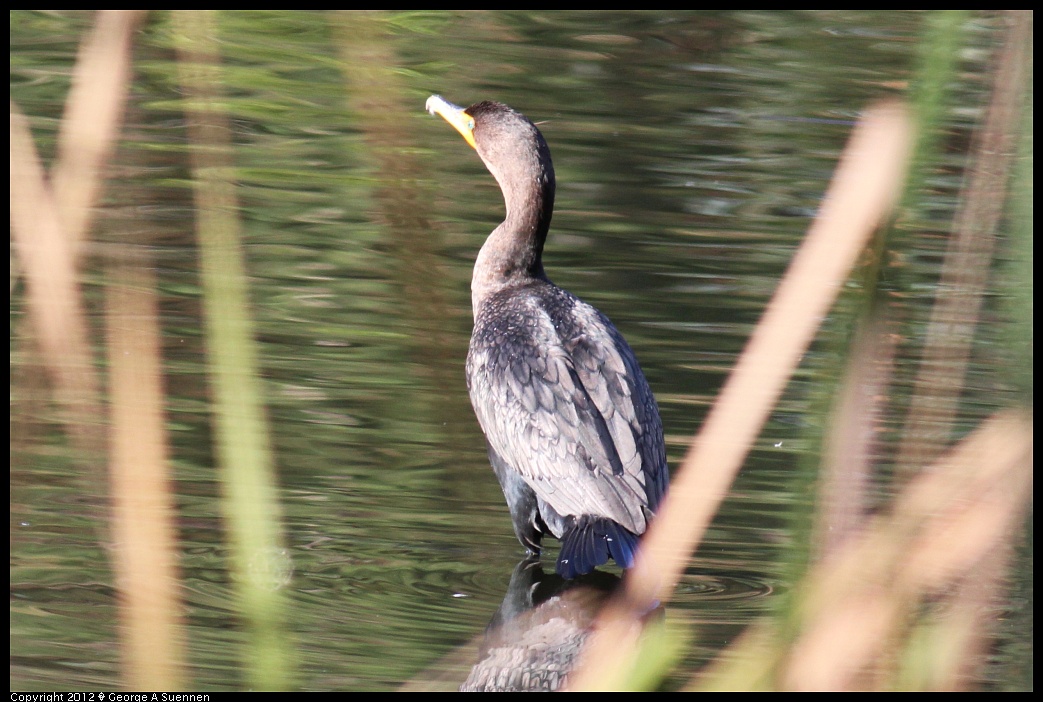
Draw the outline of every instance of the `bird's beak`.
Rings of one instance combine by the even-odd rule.
[[[440,115],[459,132],[472,148],[477,148],[473,134],[475,124],[473,118],[462,108],[450,103],[437,95],[433,95],[427,99],[425,107],[429,113]]]

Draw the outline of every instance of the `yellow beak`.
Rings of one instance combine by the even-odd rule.
[[[429,113],[439,115],[443,118],[458,131],[472,148],[476,148],[473,132],[475,125],[474,120],[464,109],[449,102],[437,95],[432,95],[426,102],[425,107]]]

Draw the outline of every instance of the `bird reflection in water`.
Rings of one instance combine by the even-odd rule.
[[[479,651],[479,659],[461,687],[460,691],[557,691],[565,685],[601,606],[621,582],[617,576],[604,572],[596,572],[568,582],[557,575],[545,575],[537,555],[533,555],[519,563],[514,571],[504,600],[488,627]]]

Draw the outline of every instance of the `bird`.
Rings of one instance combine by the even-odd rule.
[[[480,101],[464,109],[433,94],[426,102],[426,110],[447,120],[476,152],[501,188],[507,212],[503,221],[488,236],[475,259],[471,287],[474,324],[465,366],[469,398],[486,440],[490,463],[503,491],[518,540],[531,555],[540,555],[543,537],[549,534],[562,542],[555,570],[565,580],[583,576],[612,559],[625,569],[633,566],[637,546],[665,495],[669,478],[662,425],[656,400],[630,346],[605,314],[550,281],[541,260],[552,217],[556,183],[549,147],[537,126],[520,112],[497,101]]]

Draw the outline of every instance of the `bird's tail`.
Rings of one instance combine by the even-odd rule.
[[[557,572],[562,578],[569,579],[588,573],[598,566],[605,564],[610,556],[623,568],[629,568],[633,565],[634,555],[638,542],[638,537],[628,530],[608,519],[586,515],[576,519],[561,538],[562,545],[557,564]]]

